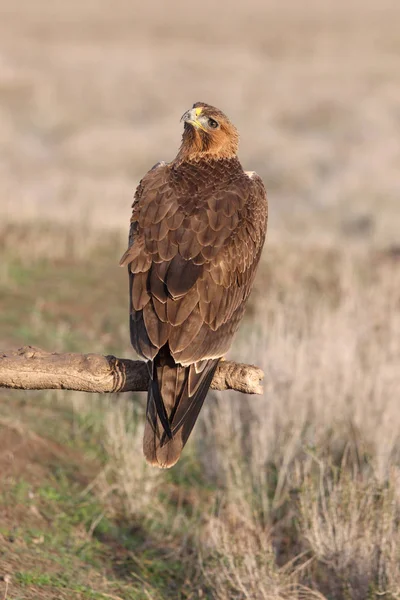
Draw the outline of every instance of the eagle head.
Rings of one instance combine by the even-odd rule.
[[[197,160],[201,158],[219,159],[235,157],[237,153],[239,137],[236,129],[223,112],[216,108],[205,103],[196,102],[191,109],[185,112],[181,119],[184,123],[184,130],[182,138],[182,143],[179,155],[181,159],[192,160]]]

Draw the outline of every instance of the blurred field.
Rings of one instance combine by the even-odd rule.
[[[93,226],[126,228],[133,187],[145,171],[159,160],[173,159],[181,136],[180,115],[199,99],[224,109],[242,132],[240,155],[246,168],[256,171],[267,180],[271,203],[270,231],[323,238],[338,234],[365,235],[382,243],[397,238],[400,226],[399,203],[400,127],[398,100],[400,93],[400,5],[394,0],[347,2],[280,2],[249,0],[244,3],[204,2],[193,7],[176,1],[149,3],[125,0],[88,2],[52,0],[0,0],[0,212],[13,220],[43,218],[77,221]]]
[[[141,452],[144,396],[105,398],[69,392],[0,393],[0,596],[8,600],[60,599],[169,600],[363,600],[400,598],[400,408],[400,211],[399,207],[400,133],[400,5],[395,2],[292,2],[200,3],[77,2],[0,0],[0,350],[31,343],[49,350],[132,354],[127,331],[127,274],[116,266],[125,248],[132,196],[139,178],[158,160],[173,158],[181,136],[180,116],[194,101],[203,100],[224,109],[242,132],[240,156],[246,169],[256,170],[266,180],[271,210],[269,237],[246,317],[229,357],[258,364],[265,370],[265,396],[248,398],[234,393],[211,393],[182,460],[168,473],[146,467]]]

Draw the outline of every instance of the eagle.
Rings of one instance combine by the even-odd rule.
[[[267,226],[267,198],[262,180],[256,173],[244,171],[237,156],[239,136],[237,130],[223,112],[203,102],[198,102],[180,118],[184,123],[182,143],[175,159],[168,163],[158,162],[141,180],[135,193],[129,235],[129,246],[119,264],[128,267],[130,302],[130,335],[132,345],[136,352],[147,361],[150,376],[143,444],[144,457],[151,465],[165,468],[173,466],[178,460],[196,421],[219,363],[229,349],[248,300],[265,239]]]

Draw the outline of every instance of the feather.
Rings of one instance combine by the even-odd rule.
[[[151,265],[151,256],[143,251],[143,252],[133,259],[129,265],[129,269],[132,274],[148,271]]]
[[[203,230],[198,232],[197,234],[197,238],[199,242],[202,246],[208,246],[212,245],[216,243],[218,237],[218,233],[215,231],[209,226]]]
[[[156,223],[154,223],[149,227],[148,231],[152,240],[156,240],[158,242],[164,239],[167,234],[168,234],[169,230],[166,219]]]
[[[153,296],[152,299],[153,305],[155,310],[158,317],[161,321],[166,322],[168,321],[167,314],[167,303],[165,302],[160,302],[157,298]]]
[[[133,281],[131,288],[131,296],[132,304],[133,308],[137,311],[142,310],[145,305],[150,301],[150,296],[148,292],[147,287],[148,272],[141,272],[135,274],[131,276]]]
[[[214,212],[213,210],[208,210],[207,213],[209,222],[209,226],[213,229],[212,230],[217,232],[228,225],[230,221],[230,218],[225,216],[222,211],[218,212]]]
[[[143,309],[143,318],[147,334],[152,344],[158,348],[161,348],[167,341],[171,328],[170,324],[159,319],[151,300]]]
[[[154,361],[154,374],[149,388],[145,429],[143,443],[143,449],[146,459],[150,464],[163,468],[169,468],[177,462],[197,419],[218,364],[219,360],[206,361],[201,372],[196,374],[195,365],[184,367],[177,365],[161,352],[159,357]]]
[[[156,298],[161,302],[166,303],[168,296],[168,290],[166,284],[166,274],[168,270],[169,266],[169,262],[164,262],[160,263],[153,263],[151,268],[149,282],[149,290],[152,296]]]
[[[196,307],[185,321],[183,327],[173,327],[169,339],[170,348],[172,353],[179,352],[186,348],[193,341],[203,324],[203,320],[198,307]]]
[[[177,254],[178,248],[177,244],[173,240],[171,235],[169,234],[159,241],[157,246],[158,250],[158,254],[161,261],[169,261]]]
[[[177,207],[176,203],[171,198],[169,202],[165,194],[157,204],[157,208],[154,213],[152,224],[156,224],[161,222],[169,214],[173,214],[174,211],[176,211]]]
[[[148,360],[152,360],[157,353],[159,349],[153,345],[147,333],[143,318],[143,311],[139,311],[133,316],[131,313],[130,322],[130,328],[131,342],[137,353],[141,355]]]
[[[205,246],[202,248],[201,255],[204,262],[208,262],[212,260],[219,252],[220,248],[214,245],[209,245],[211,246]]]
[[[167,223],[169,230],[177,230],[181,225],[184,219],[184,214],[181,212],[175,212],[173,215],[167,218]]]
[[[168,290],[170,296],[174,298],[180,297],[189,291],[194,285],[202,273],[203,267],[195,264],[191,261],[187,261],[178,254],[170,262],[166,277],[166,283]]]
[[[188,261],[198,255],[202,248],[201,244],[200,244],[195,235],[191,231],[191,236],[183,242],[179,243],[179,253],[184,259]]]
[[[192,312],[196,306],[199,300],[199,294],[195,286],[190,291],[183,296],[175,299],[173,298],[168,298],[167,303],[167,312],[168,320],[174,327],[182,325]]]
[[[151,197],[148,197],[146,204],[142,205],[140,209],[138,222],[141,228],[145,230],[150,227],[155,223],[155,219],[158,213],[159,207],[159,200],[157,196],[158,192]]]
[[[207,213],[205,212],[200,212],[197,214],[193,215],[192,219],[191,220],[191,229],[196,233],[204,230],[208,225]]]

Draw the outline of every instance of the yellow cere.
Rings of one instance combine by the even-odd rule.
[[[195,113],[197,117],[201,115],[202,111],[202,109],[203,108],[199,107],[195,109]]]

